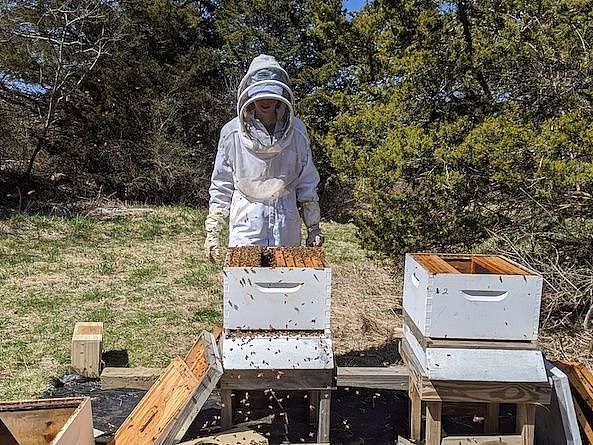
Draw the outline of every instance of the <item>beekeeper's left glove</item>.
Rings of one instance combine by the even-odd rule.
[[[204,253],[213,264],[220,258],[220,234],[225,222],[229,215],[229,210],[222,208],[211,208],[205,222],[206,238],[204,244]]]

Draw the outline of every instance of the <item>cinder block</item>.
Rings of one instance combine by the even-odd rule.
[[[71,366],[75,373],[88,377],[96,378],[100,377],[101,367],[103,326],[103,322],[77,322],[75,325],[72,341],[71,362]]]

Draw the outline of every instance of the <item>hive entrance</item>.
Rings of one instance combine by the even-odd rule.
[[[226,258],[226,267],[302,267],[323,268],[327,267],[326,265],[324,252],[321,248],[309,247],[269,247],[250,246],[246,247],[231,247]]]

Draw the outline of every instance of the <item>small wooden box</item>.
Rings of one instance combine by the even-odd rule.
[[[103,333],[103,322],[76,322],[72,339],[71,362],[71,366],[75,372],[86,377],[99,378],[101,371],[102,339]]]
[[[61,445],[94,445],[91,405],[90,397],[82,398],[63,398],[8,402],[0,402],[0,444]]]
[[[498,256],[415,253],[406,255],[405,261],[403,307],[406,314],[424,336],[432,338],[500,340],[528,341],[537,339],[542,287],[542,276],[505,258]]]
[[[270,255],[270,263],[245,261],[246,266],[241,266],[241,261],[227,261],[227,265],[224,269],[224,328],[234,330],[329,330],[330,322],[331,268],[326,267],[325,262],[318,260],[318,249],[311,249],[311,254],[307,256],[308,248],[250,248],[234,248],[230,250],[231,256],[242,249],[250,251],[261,249],[262,255]],[[304,253],[300,257],[294,254],[294,251]],[[282,254],[282,261],[275,261]]]

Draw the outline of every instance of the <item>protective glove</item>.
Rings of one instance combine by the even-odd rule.
[[[311,247],[321,247],[324,242],[324,236],[321,231],[318,225],[314,225],[307,228],[308,232],[308,236],[306,242],[306,246]]]
[[[324,241],[324,237],[319,227],[320,217],[320,210],[319,203],[315,201],[301,203],[302,214],[303,222],[307,228],[308,236],[305,244],[310,247],[319,247],[323,245]]]
[[[212,263],[215,263],[220,257],[220,235],[226,219],[229,215],[229,210],[221,208],[211,208],[205,222],[206,238],[204,244],[204,250],[205,254]]]

